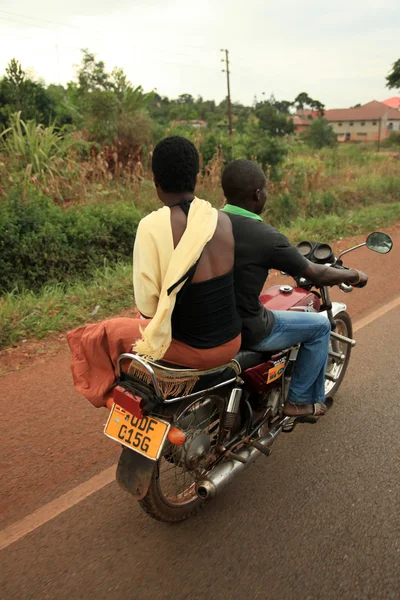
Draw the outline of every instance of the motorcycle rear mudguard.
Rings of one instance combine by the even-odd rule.
[[[124,446],[117,466],[116,477],[117,482],[122,489],[130,494],[137,500],[141,500],[147,493],[154,470],[156,466],[156,461],[151,460],[140,454]]]

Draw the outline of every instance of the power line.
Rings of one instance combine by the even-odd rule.
[[[16,13],[8,11],[0,10],[0,14],[1,13],[25,19],[29,19],[46,23],[54,25],[57,25],[65,27],[69,27],[73,28],[74,27],[68,24],[55,21],[51,21],[46,19],[36,17],[24,14]]]
[[[14,23],[21,25],[25,25],[29,27],[34,27],[55,33],[55,29],[50,29],[37,24],[18,21],[17,20],[6,17],[0,17],[0,20],[6,21]]]
[[[36,17],[29,15],[21,14],[8,11],[0,10],[0,13],[9,15],[23,19],[29,19],[52,25],[56,25],[69,28],[77,31],[81,31],[82,27],[57,21],[50,20]],[[37,27],[51,31],[56,31],[42,26],[35,23],[29,23],[16,21],[5,17],[0,17],[2,19],[21,24],[30,26]],[[194,45],[185,43],[181,45],[176,47],[180,48],[184,46],[186,48],[188,47],[203,50],[205,49],[210,50],[209,46],[203,45]],[[101,36],[105,33],[98,29],[91,28],[91,31],[98,32]],[[187,56],[187,53],[178,53],[182,56]],[[143,47],[138,45],[137,47]]]
[[[216,67],[206,66],[201,60],[200,64],[192,62],[193,63],[183,63],[176,60],[161,60],[157,59],[158,64],[168,64],[185,67],[193,67],[194,64],[208,70],[216,70]],[[0,17],[0,21],[3,20],[15,22],[21,25],[26,25],[50,31],[55,33],[55,31],[36,24],[31,24],[21,23],[5,17]],[[138,44],[128,43],[126,42],[120,45],[120,48],[128,50],[133,48],[142,49],[142,45]],[[56,44],[62,47],[78,50],[82,50],[82,47],[75,46],[71,44],[62,43],[58,40]],[[153,48],[148,51],[148,54],[157,54],[165,57],[165,52],[162,50]],[[183,57],[188,58],[187,54],[173,52],[172,57]],[[34,37],[24,36],[19,39],[35,39]]]
[[[0,16],[0,21],[6,21],[16,23],[19,25],[25,25],[29,27],[37,28],[48,31],[52,33],[58,33],[56,30],[34,23],[19,22],[19,21],[5,17]],[[138,49],[142,50],[143,46],[139,44],[129,43],[126,42],[120,45],[120,48],[128,50],[133,49]],[[176,60],[165,61],[163,60],[158,60],[159,63],[164,64],[172,64],[186,66],[192,66],[187,63],[181,63]],[[152,53],[160,55],[164,57],[166,52],[161,49],[152,48],[146,54]],[[188,58],[187,53],[182,53],[173,51],[171,54],[174,58],[181,57]],[[82,50],[82,47],[74,46],[70,44],[61,44],[61,46],[68,47],[73,49]],[[99,36],[94,38],[95,41],[103,41],[105,38]],[[208,66],[207,69],[213,69],[213,67]],[[22,39],[30,39],[25,37]],[[56,43],[60,43],[58,39]],[[74,28],[78,31],[80,29]],[[98,29],[93,31],[99,31]],[[200,58],[198,62],[200,63]]]

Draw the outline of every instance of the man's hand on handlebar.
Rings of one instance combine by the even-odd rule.
[[[355,270],[356,269],[352,269],[349,271],[355,274],[354,281],[354,282],[350,281],[347,283],[349,283],[354,287],[361,288],[366,286],[368,281],[368,275],[361,271]]]
[[[309,264],[302,276],[317,285],[322,286],[329,286],[338,285],[342,283],[350,285],[354,287],[363,287],[367,284],[368,276],[363,272],[352,269],[348,269],[339,265],[333,267],[309,262]]]

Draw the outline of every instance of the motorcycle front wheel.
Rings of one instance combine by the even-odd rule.
[[[333,358],[329,356],[326,373],[335,379],[335,381],[325,378],[325,396],[333,397],[337,392],[341,385],[343,380],[350,360],[351,352],[351,346],[342,342],[338,342],[338,351],[346,356],[343,362],[338,362]],[[342,311],[335,316],[336,329],[334,330],[339,334],[352,339],[353,334],[351,318],[347,312]],[[333,350],[332,343],[332,339],[330,345],[330,350]]]

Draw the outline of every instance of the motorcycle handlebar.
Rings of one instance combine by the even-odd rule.
[[[342,283],[338,285],[339,289],[345,293],[349,293],[352,292],[353,288],[353,286],[349,284]]]

